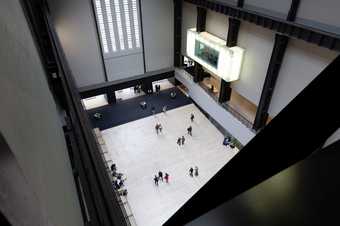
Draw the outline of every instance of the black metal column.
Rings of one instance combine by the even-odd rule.
[[[261,95],[260,102],[257,109],[256,115],[253,126],[253,129],[258,130],[265,126],[269,115],[268,112],[272,96],[277,79],[286,49],[289,41],[289,37],[284,35],[276,34],[275,37],[275,41],[274,45],[265,80]],[[294,21],[297,13],[300,2],[300,0],[292,0],[291,6],[287,16],[287,21]]]
[[[226,45],[229,47],[232,47],[237,45],[237,42],[240,25],[240,20],[233,18],[229,17],[229,24],[227,41]],[[230,86],[230,82],[226,82],[225,80],[221,79],[220,89],[219,102],[222,103],[230,100],[232,90]]]
[[[197,7],[197,15],[196,30],[197,32],[201,32],[205,31],[206,23],[206,17],[207,11],[205,8]],[[202,81],[204,76],[204,71],[202,66],[196,62],[195,61],[194,76],[194,82],[197,82],[195,83]]]
[[[181,48],[182,30],[182,9],[183,1],[181,0],[174,0],[174,65],[175,67],[179,67],[183,64],[182,59],[181,52]]]
[[[268,111],[273,92],[280,69],[288,42],[289,38],[279,34],[275,34],[275,41],[271,58],[269,64],[264,84],[262,91],[259,105],[257,109],[256,115],[253,127],[256,131],[265,125],[268,118]]]
[[[116,97],[115,92],[114,90],[110,90],[110,91],[106,93],[108,103],[111,104],[117,103],[116,102]]]
[[[145,94],[152,94],[153,92],[153,90],[152,81],[147,80],[143,82],[141,88]]]

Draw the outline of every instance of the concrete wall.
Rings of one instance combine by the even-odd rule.
[[[241,22],[238,40],[238,45],[245,49],[245,54],[240,76],[240,80],[233,82],[231,87],[254,104],[258,105],[260,99],[261,93],[267,70],[271,55],[272,50],[274,43],[274,33],[268,30],[258,26],[245,22]]]
[[[101,52],[98,40],[98,37],[95,25],[95,21],[90,0],[60,0],[56,1],[52,0],[48,0],[53,20],[60,40],[70,67],[75,79],[77,87],[81,87],[105,82],[105,75],[103,63],[101,56]]]
[[[36,49],[25,17],[18,0],[2,0],[0,4],[0,99],[1,106],[0,117],[0,130],[11,149],[25,177],[33,190],[40,205],[40,210],[44,221],[43,225],[56,226],[60,225],[67,226],[83,226],[79,203],[62,129],[56,106],[48,87],[45,74]]]
[[[234,136],[242,145],[246,145],[255,135],[251,130],[244,125],[237,119],[221,106],[217,104],[215,100],[211,97],[209,95],[206,91],[201,88],[198,84],[194,83],[190,75],[185,71],[181,69],[176,69],[175,73],[175,77],[188,88],[188,93],[191,98],[205,111],[220,124],[223,128]]]
[[[182,38],[181,53],[184,55],[186,55],[186,38],[187,30],[191,28],[195,28],[196,27],[197,17],[197,9],[195,5],[185,2],[183,2],[183,9],[182,16],[183,20],[182,21]]]
[[[295,40],[291,39],[288,45],[281,68],[274,92],[269,110],[269,114],[272,116],[276,115],[314,79],[337,55],[338,53],[308,43],[300,40]],[[323,103],[315,103],[319,105]]]
[[[168,68],[173,66],[173,47],[174,39],[173,41],[174,18],[174,11],[173,1],[169,0],[141,0],[142,12],[143,33],[144,41],[145,56],[146,70],[148,72]]]
[[[322,1],[318,0],[301,0],[300,6],[297,15],[297,22],[309,25],[314,27],[318,27],[332,31],[340,34],[340,22],[339,17],[340,1],[334,0],[326,0]]]
[[[240,28],[238,40],[238,45],[245,49],[246,51],[242,67],[240,79],[238,81],[232,82],[232,88],[257,106],[260,99],[262,87],[264,82],[266,73],[272,50],[274,42],[274,34],[270,31],[261,27],[246,22],[242,22]],[[228,26],[228,16],[208,10],[206,22],[206,31],[225,40],[227,39]],[[258,57],[260,53],[262,57]],[[190,21],[192,21],[190,16]]]

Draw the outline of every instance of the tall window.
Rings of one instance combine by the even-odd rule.
[[[104,23],[103,17],[101,4],[100,0],[96,0],[95,3],[96,9],[98,20],[99,29],[100,31],[102,44],[104,53],[108,53],[109,52],[108,47],[107,41],[105,28]]]
[[[94,0],[97,22],[100,34],[102,47],[104,53],[104,57],[111,57],[118,56],[122,54],[128,54],[129,52],[133,53],[142,51],[141,48],[141,39],[139,11],[139,6],[137,0]]]

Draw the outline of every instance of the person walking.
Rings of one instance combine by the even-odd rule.
[[[162,126],[163,125],[159,124],[159,132],[162,133]]]
[[[193,172],[194,170],[191,166],[189,170],[189,174],[192,178],[193,176]]]
[[[177,140],[177,143],[180,147],[181,145],[181,140],[180,136]]]
[[[168,182],[169,184],[169,174],[167,173],[166,172],[164,178],[167,184]]]
[[[192,126],[189,126],[187,129],[188,134],[191,136],[192,136]]]
[[[159,124],[157,123],[155,127],[156,132],[158,135],[159,131]]]
[[[185,139],[183,135],[181,139],[181,144],[184,145],[185,141]]]
[[[198,176],[199,175],[198,171],[198,167],[196,165],[195,168],[195,173],[194,171],[195,176]]]
[[[192,112],[190,118],[191,122],[195,121],[194,120],[194,114]]]
[[[165,104],[163,107],[163,113],[166,113],[167,107]]]
[[[157,187],[158,185],[158,180],[159,180],[156,174],[154,177],[154,182]]]
[[[160,170],[158,173],[158,176],[159,180],[163,181],[163,174]]]

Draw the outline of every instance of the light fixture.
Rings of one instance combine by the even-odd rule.
[[[228,48],[225,41],[207,32],[202,32],[198,33],[195,28],[187,30],[187,54],[191,59],[200,64],[209,71],[214,74],[220,77],[224,80],[228,82],[234,81],[239,79],[242,64],[244,53],[244,49],[237,46]]]

